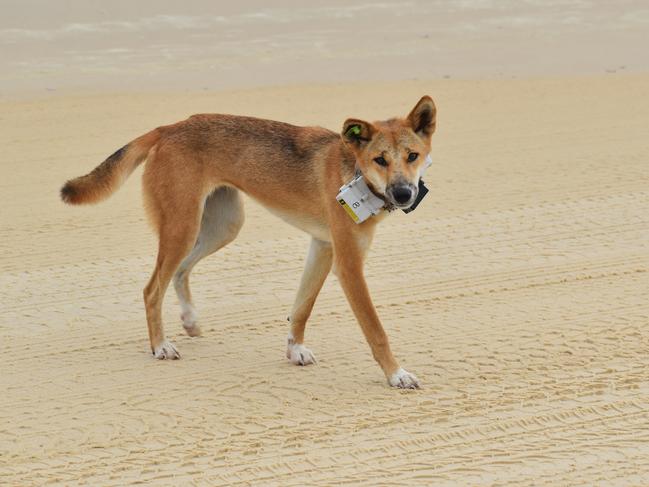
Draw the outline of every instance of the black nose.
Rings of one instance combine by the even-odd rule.
[[[392,194],[395,200],[399,204],[404,204],[411,200],[413,192],[410,187],[406,186],[397,186],[392,189]]]

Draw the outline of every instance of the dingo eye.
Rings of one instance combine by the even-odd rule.
[[[375,162],[381,166],[385,167],[386,165],[387,167],[388,163],[385,159],[384,157],[380,156],[375,158],[374,157],[374,162]]]
[[[410,152],[408,156],[408,162],[413,162],[418,158],[419,154],[414,152]]]

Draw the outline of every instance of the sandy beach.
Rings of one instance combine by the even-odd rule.
[[[373,486],[416,485],[649,485],[649,136],[649,68],[618,57],[613,51],[571,70],[513,72],[516,58],[504,56],[504,74],[420,72],[397,79],[367,79],[356,73],[338,79],[270,78],[202,87],[202,75],[186,86],[178,75],[150,90],[119,77],[107,67],[105,85],[95,83],[99,70],[77,78],[64,73],[20,74],[6,58],[0,77],[0,206],[0,484],[12,486],[60,485]],[[176,297],[170,289],[164,307],[167,334],[183,355],[182,361],[159,362],[150,355],[141,295],[155,260],[156,239],[147,224],[140,197],[140,168],[110,200],[94,207],[67,207],[57,198],[60,185],[68,178],[85,173],[126,142],[149,129],[200,112],[237,113],[339,129],[346,116],[375,119],[404,115],[423,93],[433,96],[440,110],[427,182],[431,192],[415,213],[393,215],[380,226],[367,265],[368,284],[398,359],[423,381],[421,391],[391,390],[373,359],[334,275],[328,278],[307,328],[306,341],[318,356],[318,366],[294,367],[285,360],[286,322],[307,251],[308,237],[246,199],[247,221],[238,240],[197,266],[191,283],[205,336],[193,339],[183,334]],[[58,30],[71,23],[107,22],[88,13],[85,18],[32,25],[22,30]],[[15,45],[27,47],[7,17],[0,29],[4,49],[11,29]],[[644,25],[619,37],[619,45],[632,44]],[[609,13],[603,8],[583,18],[605,18]],[[130,72],[129,62],[120,62],[116,74]],[[200,16],[201,10],[188,5],[186,15]],[[244,20],[246,11],[221,12]],[[251,69],[244,60],[233,71]],[[200,35],[200,24],[186,28]]]

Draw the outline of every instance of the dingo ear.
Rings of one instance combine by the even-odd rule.
[[[436,126],[436,107],[431,97],[424,95],[410,113],[407,118],[414,132],[421,136],[430,137],[434,133]]]
[[[342,136],[345,143],[355,147],[361,147],[370,141],[376,130],[372,124],[368,122],[356,119],[347,119],[344,123],[342,132]]]

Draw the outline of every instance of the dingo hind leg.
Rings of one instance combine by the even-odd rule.
[[[244,215],[242,198],[238,190],[234,188],[224,186],[216,189],[208,197],[205,202],[199,234],[191,251],[184,259],[178,268],[173,278],[174,286],[180,303],[183,326],[189,336],[200,336],[201,330],[197,323],[197,314],[193,304],[189,284],[189,276],[193,268],[200,260],[222,248],[234,240],[238,234],[244,222]]]
[[[193,174],[188,164],[175,165],[166,160],[158,166],[159,158],[152,164],[148,164],[143,175],[143,187],[146,205],[149,215],[159,234],[159,244],[157,260],[153,273],[143,292],[151,349],[154,356],[159,359],[178,359],[180,356],[174,345],[167,340],[164,333],[161,313],[164,296],[174,274],[183,260],[190,252],[196,240],[199,230],[206,192],[200,190],[200,174]],[[154,167],[164,167],[164,178]],[[174,171],[175,167],[182,167],[181,171]],[[189,187],[195,191],[188,191]]]

